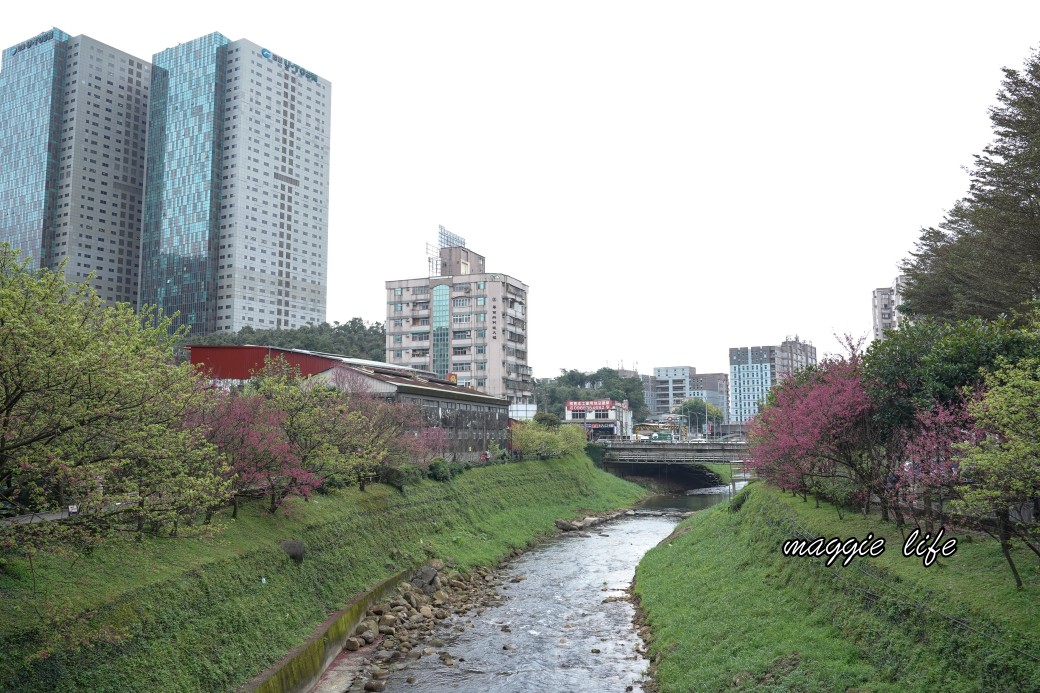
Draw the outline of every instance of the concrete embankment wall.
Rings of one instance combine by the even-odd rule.
[[[392,593],[400,582],[409,579],[412,570],[400,572],[383,581],[372,590],[354,599],[344,608],[325,621],[318,629],[317,633],[302,646],[296,649],[244,687],[242,693],[303,693],[311,689],[320,678],[329,665],[340,653],[346,640],[365,615],[368,607]]]

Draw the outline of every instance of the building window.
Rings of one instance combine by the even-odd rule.
[[[586,411],[571,411],[571,419],[586,419]]]

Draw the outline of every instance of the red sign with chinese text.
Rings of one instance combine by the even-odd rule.
[[[570,411],[605,410],[614,409],[614,402],[610,399],[603,399],[599,400],[566,401],[566,409]]]

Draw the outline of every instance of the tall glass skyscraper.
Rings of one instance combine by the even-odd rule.
[[[178,323],[190,325],[193,334],[239,329],[247,325],[260,329],[296,327],[325,321],[327,265],[330,83],[314,73],[248,40],[231,41],[219,34],[211,34],[154,55],[153,103],[149,119],[140,303],[157,305],[166,315],[179,311]]]
[[[80,282],[88,277],[103,299],[156,306],[166,315],[178,313],[177,324],[188,324],[196,335],[244,328],[291,328],[325,321],[327,281],[330,83],[310,70],[247,40],[231,41],[216,32],[155,54],[153,65],[94,40],[52,29],[4,50],[0,74],[0,242],[10,242],[37,267],[57,267],[64,259],[67,278]]]
[[[65,276],[71,281],[89,280],[101,297],[109,302],[136,302],[139,273],[141,206],[143,187],[145,133],[151,78],[151,64],[82,35],[74,38],[57,29],[51,29],[4,50],[0,67],[0,205],[0,242],[9,242],[36,266],[55,269],[65,260]]]

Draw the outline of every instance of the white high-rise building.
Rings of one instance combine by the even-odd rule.
[[[878,288],[873,291],[872,299],[873,339],[884,340],[885,332],[889,330],[898,329],[902,317],[897,310],[902,301],[902,291],[905,278],[899,275],[893,281],[892,286]]]
[[[231,41],[216,32],[161,52],[153,56],[153,97],[149,120],[142,250],[141,302],[156,305],[167,315],[179,310],[178,323],[190,325],[194,335],[252,327],[259,329],[292,328],[324,321],[326,312],[331,84],[314,72],[248,40]]]

